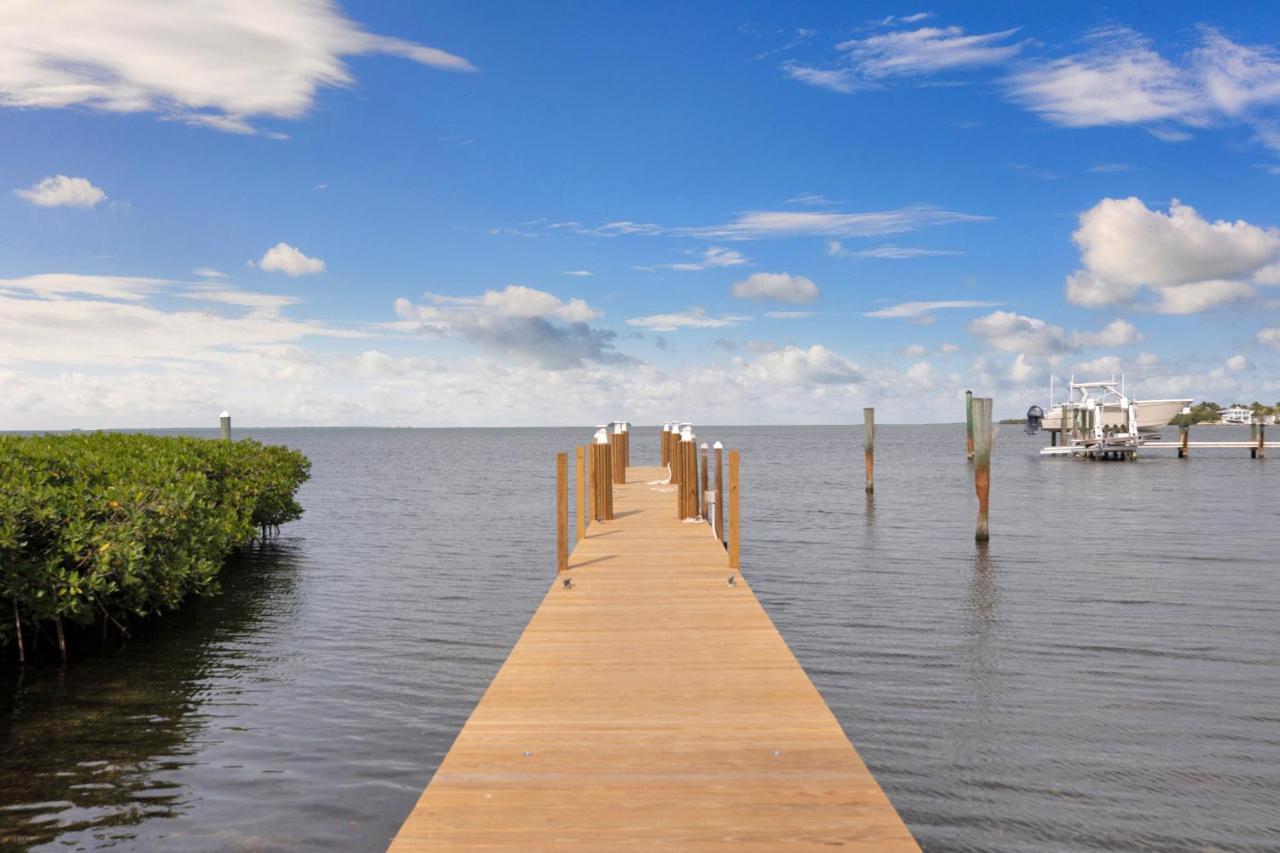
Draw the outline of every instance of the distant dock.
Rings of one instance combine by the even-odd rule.
[[[882,851],[920,849],[753,593],[734,568],[713,528],[699,520],[681,520],[686,493],[670,484],[665,467],[624,467],[613,473],[611,520],[592,522],[390,846],[393,851],[460,849],[686,850],[720,846],[764,850],[838,847]],[[708,503],[705,460],[701,501]],[[565,527],[562,485],[559,523]]]

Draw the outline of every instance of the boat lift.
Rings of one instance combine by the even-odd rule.
[[[1149,438],[1159,438],[1149,434],[1145,435],[1138,427],[1136,403],[1125,395],[1123,381],[1079,382],[1069,381],[1067,397],[1063,401],[1058,431],[1064,438],[1058,445],[1040,449],[1041,456],[1072,455],[1079,457],[1132,460],[1136,455],[1136,450]],[[1117,409],[1123,414],[1122,422],[1114,423]],[[1104,415],[1109,408],[1112,422]]]

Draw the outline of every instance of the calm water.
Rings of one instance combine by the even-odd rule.
[[[764,604],[910,827],[928,850],[1280,850],[1280,459],[1257,463],[1244,450],[1197,452],[1187,463],[1154,453],[1135,464],[1042,460],[1034,452],[1045,441],[1002,426],[994,455],[991,547],[978,551],[972,539],[975,505],[960,426],[884,427],[877,430],[877,489],[873,503],[863,496],[860,428],[702,428],[700,437],[743,449],[744,569]],[[393,835],[544,593],[554,571],[552,454],[589,435],[579,430],[264,430],[239,433],[303,449],[315,465],[301,498],[308,511],[279,542],[228,567],[222,596],[192,605],[108,657],[81,657],[69,667],[0,673],[0,846],[22,839],[37,849],[376,850]],[[632,457],[647,464],[658,455],[655,429],[634,432]],[[1199,439],[1238,437],[1241,431],[1202,429]]]

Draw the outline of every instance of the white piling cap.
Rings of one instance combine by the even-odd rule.
[[[230,412],[225,410],[220,413],[220,418],[230,418]]]
[[[625,433],[629,431],[629,426],[630,426],[629,422],[620,422],[621,432]]]
[[[609,443],[608,434],[606,428],[601,427],[596,430],[594,437],[594,442],[601,445]]]
[[[722,450],[723,446],[721,442],[719,441],[718,441],[714,443],[713,448],[714,449],[718,450]]]
[[[616,421],[612,423],[613,431],[616,434],[621,434],[624,430],[624,423]]]
[[[708,444],[704,441],[701,445],[701,450],[707,450],[708,448]]]
[[[687,441],[692,442],[694,438],[691,425],[687,424],[682,424],[680,434],[682,442]]]

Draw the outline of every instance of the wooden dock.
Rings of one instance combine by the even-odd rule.
[[[568,571],[559,575],[392,843],[392,851],[452,849],[688,850],[724,846],[754,850],[844,847],[880,851],[920,849],[745,581],[726,565],[726,551],[706,523],[676,519],[676,488],[650,482],[667,479],[666,468],[630,467],[615,493],[615,519],[591,525],[570,556]]]

